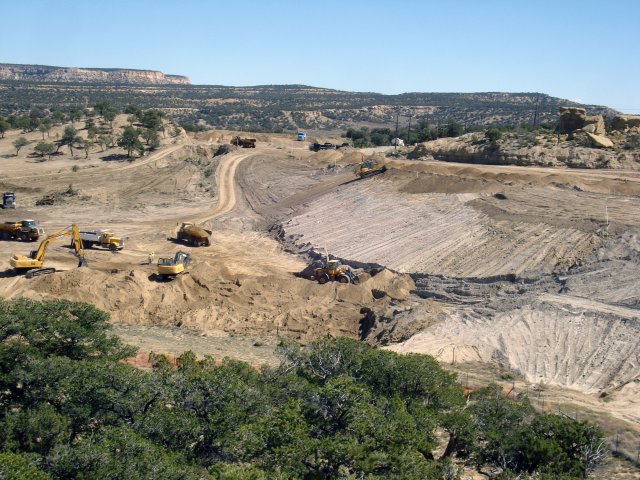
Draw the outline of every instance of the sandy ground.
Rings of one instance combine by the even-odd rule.
[[[256,365],[275,362],[274,347],[281,336],[307,341],[320,337],[346,335],[402,352],[428,352],[446,364],[497,365],[517,378],[522,388],[544,386],[553,405],[576,405],[605,425],[609,432],[624,431],[624,441],[631,446],[640,433],[639,396],[640,244],[640,175],[636,172],[481,166],[385,159],[387,174],[356,182],[352,170],[365,154],[381,155],[381,151],[361,152],[352,149],[311,153],[306,144],[283,135],[257,135],[259,148],[213,157],[218,145],[232,139],[233,132],[217,131],[164,139],[160,150],[131,161],[119,158],[119,148],[72,157],[67,152],[46,162],[29,156],[33,146],[27,146],[16,156],[11,144],[15,131],[0,141],[0,155],[3,166],[0,190],[17,192],[19,209],[0,211],[0,221],[36,218],[50,234],[75,222],[83,229],[110,228],[125,238],[125,250],[115,253],[93,249],[86,253],[90,268],[77,270],[66,239],[51,245],[45,261],[59,272],[29,280],[7,271],[0,274],[1,297],[60,298],[90,302],[109,312],[117,333],[143,350],[179,354],[189,348],[202,355],[240,358]],[[318,284],[298,275],[325,249],[358,268],[361,285]],[[145,264],[148,252],[171,257],[178,249],[187,251],[194,257],[188,273],[170,282],[157,282],[154,265]],[[193,221],[213,230],[211,248],[193,248],[173,241],[178,222]],[[78,193],[53,206],[35,207],[35,201],[43,195],[65,191],[71,183]],[[6,269],[12,253],[26,254],[38,244],[4,241],[0,246]],[[482,383],[499,377],[485,375],[478,378]],[[35,143],[40,133],[25,135]]]

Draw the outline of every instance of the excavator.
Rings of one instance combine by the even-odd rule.
[[[26,278],[31,278],[42,275],[54,273],[56,268],[44,268],[44,262],[46,250],[49,244],[60,237],[71,236],[74,252],[79,261],[78,267],[85,267],[87,264],[84,254],[83,245],[78,226],[74,224],[60,231],[46,237],[40,244],[37,250],[31,251],[29,257],[22,255],[13,255],[9,262],[17,273],[21,273],[26,272]]]
[[[158,259],[158,275],[161,280],[172,279],[179,275],[184,273],[190,261],[190,256],[188,253],[178,250],[173,258],[167,257]]]

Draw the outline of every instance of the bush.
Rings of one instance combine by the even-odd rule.
[[[499,129],[492,127],[485,132],[485,137],[489,142],[493,144],[497,143],[497,141],[501,139],[503,134],[502,133]]]

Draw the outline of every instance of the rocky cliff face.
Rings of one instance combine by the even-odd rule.
[[[636,170],[640,170],[640,153],[635,135],[640,136],[640,129],[625,133],[611,132],[610,137],[601,137],[583,132],[574,132],[571,139],[568,135],[558,135],[551,133],[510,133],[493,143],[489,141],[480,133],[469,133],[456,138],[445,138],[418,144],[410,155],[410,158],[424,160],[432,159],[453,162],[504,165],[584,168],[622,168]],[[604,138],[612,145],[595,145],[591,137]]]
[[[187,77],[175,75],[166,75],[160,71],[121,69],[101,69],[68,67],[60,67],[33,65],[0,64],[0,80],[15,80],[65,82],[135,84],[146,85],[158,85],[175,84],[186,85],[190,83]]]

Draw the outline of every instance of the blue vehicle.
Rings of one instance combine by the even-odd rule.
[[[298,132],[297,135],[297,141],[304,141],[306,139],[306,135],[305,132]]]

